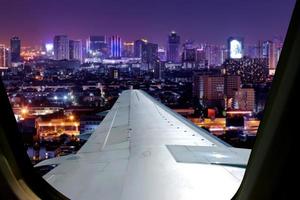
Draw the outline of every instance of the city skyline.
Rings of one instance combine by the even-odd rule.
[[[1,0],[3,5],[0,9],[0,22],[4,28],[0,32],[0,43],[8,45],[10,38],[15,35],[19,36],[23,42],[23,46],[38,45],[45,43],[52,42],[54,35],[65,34],[74,39],[86,39],[91,35],[103,35],[110,36],[118,34],[123,38],[123,41],[133,41],[140,38],[146,37],[149,41],[158,43],[160,45],[165,45],[170,31],[175,30],[182,37],[182,41],[189,39],[208,43],[223,44],[227,37],[232,36],[242,36],[246,38],[247,43],[255,43],[259,39],[264,40],[277,35],[285,36],[293,5],[295,0],[282,1],[276,0],[274,1],[268,0],[261,2],[252,1],[248,3],[235,0],[229,0],[225,2],[217,0],[206,2],[193,0],[189,1],[169,0],[161,2],[157,1],[140,1],[130,0],[118,2],[114,2],[89,0],[84,2],[76,2],[65,0],[61,1],[59,7],[56,2],[48,1],[39,2],[32,0],[25,0],[21,2],[13,2],[5,0]],[[15,10],[15,13],[10,12],[11,8]],[[180,7],[180,15],[178,15],[178,7]],[[152,5],[153,9],[149,9]]]

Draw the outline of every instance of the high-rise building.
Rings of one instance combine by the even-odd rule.
[[[200,46],[202,47],[196,49],[196,61],[199,67],[202,68],[206,68],[208,66],[208,62],[206,58],[206,54],[205,50],[203,46]]]
[[[219,66],[221,65],[223,60],[222,55],[222,51],[221,46],[217,45],[205,45],[204,47],[206,55],[207,63],[208,61],[208,66],[212,67]]]
[[[15,36],[16,37],[11,38],[10,43],[11,60],[12,63],[17,63],[21,61],[21,55],[20,57],[21,51],[21,42],[20,38]]]
[[[182,55],[182,59],[183,67],[186,68],[195,68],[196,66],[196,49],[192,47],[190,48],[184,48]]]
[[[4,44],[0,44],[0,67],[6,67],[6,52],[5,45]]]
[[[159,47],[158,50],[158,56],[159,60],[164,62],[165,61],[167,60],[167,56],[166,51],[164,48]]]
[[[154,68],[154,78],[160,80],[162,79],[163,70],[164,66],[164,64],[160,62],[156,62],[158,63],[155,63]]]
[[[223,45],[219,48],[221,48],[221,63],[223,64],[224,63],[227,58],[228,60],[228,48],[227,50],[226,45]]]
[[[168,37],[168,42],[167,57],[167,61],[174,63],[179,63],[180,61],[180,36],[174,31],[172,31]]]
[[[141,58],[142,63],[149,64],[154,64],[158,59],[158,44],[151,43],[149,42],[145,39],[139,39],[134,42],[134,56],[138,58]]]
[[[110,57],[115,58],[121,58],[122,56],[122,41],[120,37],[116,35],[110,38],[110,53],[111,51]]]
[[[130,58],[134,57],[134,42],[124,42],[123,45],[123,49],[122,56],[125,57]]]
[[[220,104],[223,100],[224,102],[224,77],[222,76],[199,75],[194,78],[194,95],[199,98],[199,99],[202,103],[210,105],[214,103]]]
[[[70,40],[69,43],[69,48],[70,54],[69,52],[70,58],[70,59],[75,60],[80,60],[78,61],[82,62],[82,42],[79,40]]]
[[[234,97],[235,93],[239,90],[241,81],[239,76],[233,76],[215,75],[211,75],[196,74],[194,75],[193,90],[193,95],[198,98],[201,102],[206,104],[209,105],[225,105],[225,99],[232,98]]]
[[[53,41],[54,49],[54,56],[55,60],[59,60],[70,59],[69,50],[69,41],[68,36],[64,35],[58,35],[54,37],[54,43]]]
[[[87,41],[87,48],[86,46],[87,52],[87,56],[90,58],[107,58],[109,54],[108,47],[107,43],[106,38],[105,36],[90,36],[88,40]]]
[[[225,75],[227,76],[224,76],[225,89],[224,93],[228,99],[231,98],[233,98],[236,92],[241,86],[241,77],[237,75],[233,75],[229,76]]]
[[[153,64],[157,61],[158,57],[158,44],[151,43],[147,42],[147,43],[142,44],[142,63]]]
[[[145,43],[149,43],[148,42],[146,39],[142,38],[143,39],[136,40],[134,43],[134,57],[138,58],[142,58],[142,47]]]
[[[234,99],[234,109],[236,109],[248,111],[254,111],[255,107],[255,92],[253,88],[241,88],[237,91],[236,91]]]
[[[268,60],[269,74],[273,74],[275,73],[276,63],[276,50],[275,46],[273,42],[268,40],[268,41],[263,42],[262,47],[262,57]]]
[[[280,55],[283,47],[283,39],[280,37],[275,37],[273,40],[275,53],[274,51],[275,61],[275,65],[277,65],[277,64],[279,60]],[[274,67],[276,68],[276,66]]]

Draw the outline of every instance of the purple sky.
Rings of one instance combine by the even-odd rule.
[[[246,43],[253,43],[260,39],[268,39],[278,35],[285,36],[295,0],[176,0],[0,0],[0,43],[8,44],[11,36],[15,35],[20,36],[24,45],[34,45],[52,41],[54,35],[59,34],[67,34],[73,39],[85,39],[90,35],[108,35],[117,34],[121,36],[123,40],[133,40],[144,37],[165,46],[168,33],[172,30],[176,30],[181,35],[183,40],[188,39],[192,39],[198,42],[205,42],[219,44],[224,44],[228,36],[244,36]]]

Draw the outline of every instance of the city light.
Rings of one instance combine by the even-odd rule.
[[[45,147],[43,141],[59,141],[66,136],[78,135],[82,132],[91,132],[96,129],[109,111],[123,94],[124,90],[134,91],[140,89],[191,121],[195,125],[206,130],[233,146],[245,146],[252,148],[252,144],[244,143],[233,134],[243,134],[247,140],[249,135],[256,135],[261,120],[263,116],[266,101],[283,45],[284,29],[276,33],[267,27],[261,35],[265,22],[257,20],[254,24],[239,20],[233,21],[228,19],[236,19],[236,6],[228,6],[225,19],[219,11],[207,18],[207,13],[203,17],[199,16],[213,9],[205,9],[201,12],[197,12],[197,19],[206,19],[198,26],[192,15],[181,15],[182,20],[176,20],[168,13],[175,9],[163,9],[164,19],[155,14],[146,20],[147,33],[136,21],[130,20],[129,26],[122,26],[122,32],[113,32],[100,25],[91,33],[82,23],[64,32],[79,34],[66,35],[52,30],[37,34],[30,27],[21,30],[29,33],[17,32],[5,39],[5,34],[1,37],[0,52],[0,75],[6,85],[8,96],[19,124],[33,136],[40,136],[37,142],[41,142],[41,148]],[[175,123],[168,116],[160,113],[162,122],[170,120],[172,125],[189,133],[189,129]],[[117,19],[127,20],[128,15],[117,12],[109,17]],[[142,12],[148,5],[139,6],[141,22],[147,12]],[[168,21],[169,25],[163,28],[158,24],[162,21]],[[140,103],[144,103],[143,98],[139,95],[133,97]],[[74,23],[78,17],[83,19],[85,11],[81,9],[83,16],[73,15]],[[61,12],[63,4],[51,10]],[[192,6],[189,11],[197,10],[197,6]],[[245,33],[240,30],[251,30],[255,31]],[[194,1],[194,5],[204,4]],[[229,29],[224,29],[227,21]],[[21,22],[12,26],[22,26]],[[124,2],[123,6],[132,6]],[[61,20],[69,16],[63,15]],[[49,27],[45,20],[44,26]],[[217,153],[215,157],[222,158]],[[27,24],[32,27],[35,23]],[[89,23],[88,16],[85,21]],[[37,4],[32,4],[32,9]],[[166,2],[162,1],[158,6]],[[121,24],[115,24],[118,28]],[[277,39],[272,36],[278,35]],[[213,30],[208,28],[214,26]],[[247,8],[244,12],[249,12]]]
[[[228,111],[225,113],[230,114],[252,114],[252,111]]]
[[[21,114],[24,115],[28,114],[29,111],[27,107],[25,107],[21,109]]]
[[[230,41],[230,58],[235,59],[239,59],[243,57],[242,48],[242,42],[238,40],[234,39]]]
[[[49,52],[53,51],[54,45],[53,47],[53,43],[47,43],[45,46],[47,52]]]

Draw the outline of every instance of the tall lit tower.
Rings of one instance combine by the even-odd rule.
[[[6,52],[5,45],[4,44],[0,44],[0,67],[6,67]]]
[[[276,63],[275,47],[273,42],[271,41],[265,41],[264,43],[263,41],[262,48],[262,57],[268,60],[269,74],[273,74],[275,73]]]
[[[15,36],[16,37],[12,37],[10,41],[11,58],[11,62],[14,63],[20,62],[21,60],[20,54],[21,52],[21,42],[20,38]]]
[[[122,41],[120,37],[116,35],[110,38],[110,43],[111,57],[114,58],[120,58],[122,55]]]
[[[180,57],[179,53],[180,47],[180,36],[174,31],[172,31],[168,37],[168,45],[167,56],[167,60],[174,63],[179,63],[180,61]]]
[[[58,35],[54,37],[54,43],[53,41],[54,49],[54,56],[55,60],[59,60],[70,59],[69,50],[69,41],[68,36],[64,35]]]

